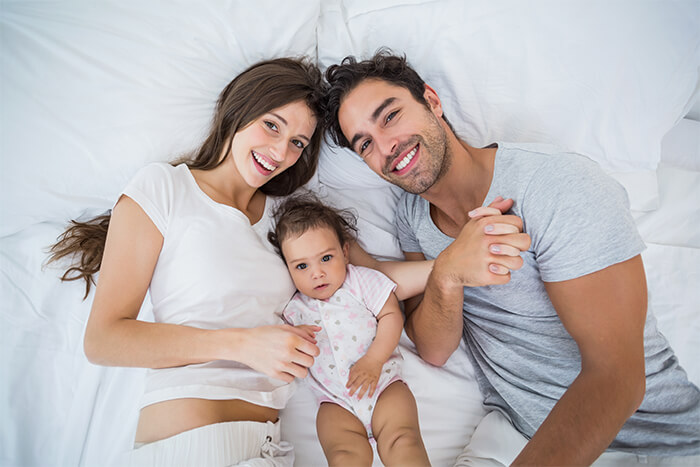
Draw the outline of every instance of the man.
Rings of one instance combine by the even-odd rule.
[[[381,53],[359,64],[352,56],[327,69],[329,131],[336,143],[356,151],[374,172],[406,190],[398,205],[397,222],[400,242],[408,260],[436,259],[424,295],[406,304],[406,330],[424,360],[441,366],[457,348],[463,334],[486,405],[507,414],[519,432],[530,440],[515,460],[515,464],[559,465],[592,464],[606,449],[653,457],[684,456],[681,461],[697,462],[700,451],[700,390],[687,380],[665,338],[657,331],[654,318],[646,319],[647,291],[640,252],[645,248],[632,219],[625,190],[585,157],[537,146],[499,143],[485,148],[474,148],[458,138],[445,118],[438,95],[400,58]],[[500,244],[498,236],[483,235],[484,220],[470,220],[469,212],[494,200],[498,195],[515,200],[511,213],[523,219],[524,231],[532,238],[532,245]]]

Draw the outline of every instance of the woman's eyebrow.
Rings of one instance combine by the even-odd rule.
[[[270,115],[272,115],[278,119],[286,126],[288,126],[288,122],[282,117],[280,115],[273,112],[269,112]],[[297,137],[302,138],[308,143],[309,141],[310,143],[310,138],[302,134],[298,134]]]

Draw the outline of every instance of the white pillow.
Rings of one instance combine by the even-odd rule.
[[[0,43],[2,97],[0,135],[2,157],[0,223],[0,237],[48,220],[66,221],[87,212],[91,214],[110,208],[133,173],[150,161],[168,161],[196,147],[207,130],[218,93],[236,75],[257,61],[271,57],[306,55],[315,60],[316,27],[321,1],[257,1],[254,8],[247,2],[173,2],[162,0],[135,2],[104,0],[97,2],[72,1],[52,2],[3,2],[0,11],[0,26],[4,38]]]
[[[461,137],[474,146],[483,146],[495,141],[538,142],[554,144],[586,155],[599,162],[606,171],[616,174],[628,189],[634,209],[654,209],[658,203],[655,170],[659,161],[661,139],[688,110],[697,81],[700,61],[700,18],[697,1],[662,2],[646,0],[633,2],[611,1],[474,1],[338,0],[323,4],[318,36],[318,59],[323,69],[350,54],[366,59],[382,46],[390,47],[397,54],[405,53],[409,62],[441,98],[447,116]]]

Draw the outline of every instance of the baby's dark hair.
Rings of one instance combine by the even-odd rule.
[[[275,229],[268,233],[268,239],[282,257],[284,258],[281,248],[282,241],[292,236],[299,236],[312,228],[325,227],[330,228],[337,236],[341,244],[344,245],[356,238],[357,229],[356,225],[357,221],[356,217],[351,211],[338,209],[325,205],[311,192],[291,196],[281,203],[274,213]]]

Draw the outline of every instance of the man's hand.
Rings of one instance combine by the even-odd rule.
[[[452,244],[445,249],[437,258],[433,272],[438,275],[437,279],[456,286],[476,286],[504,284],[510,280],[510,271],[519,269],[524,264],[519,254],[530,247],[530,236],[522,232],[522,219],[513,215],[502,215],[497,207],[480,207],[468,213],[471,219],[463,228]],[[513,204],[511,200],[493,202],[502,207]]]

